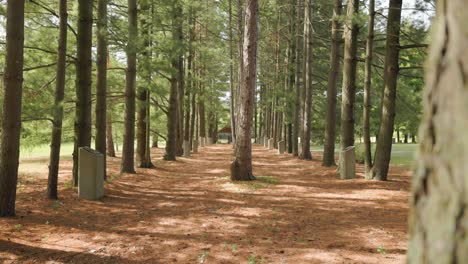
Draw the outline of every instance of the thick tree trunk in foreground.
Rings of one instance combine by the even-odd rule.
[[[437,14],[433,27],[432,43],[426,76],[426,84],[423,121],[420,132],[421,140],[415,173],[413,177],[410,217],[409,218],[409,240],[408,263],[416,264],[431,263],[437,264],[456,263],[468,263],[468,168],[466,164],[468,157],[468,137],[466,133],[468,126],[468,92],[468,43],[467,30],[468,13],[466,9],[468,2],[464,0],[438,0],[437,5]]]
[[[368,34],[366,46],[365,74],[364,96],[363,117],[363,127],[364,149],[364,156],[365,170],[366,178],[369,173],[372,167],[371,143],[370,136],[371,93],[372,77],[372,72],[374,32],[375,6],[375,0],[369,0],[369,11],[368,30]]]
[[[335,165],[335,153],[336,131],[336,115],[337,93],[337,83],[339,75],[340,61],[340,47],[339,20],[342,10],[342,0],[334,0],[333,16],[332,23],[332,32],[331,36],[332,44],[331,49],[330,68],[328,78],[327,98],[326,121],[325,139],[323,157],[322,165],[328,167]]]
[[[5,49],[6,53],[4,76],[4,96],[2,116],[1,121],[2,129],[0,145],[0,217],[15,216],[15,212],[16,190],[18,174],[20,134],[21,122],[22,90],[23,77],[24,17],[24,9],[25,1],[7,0],[6,22],[6,45]]]
[[[355,106],[354,108],[355,101],[357,65],[357,42],[358,30],[359,30],[356,18],[358,14],[359,6],[359,0],[348,0],[346,20],[344,28],[344,36],[345,40],[344,49],[343,82],[342,91],[341,122],[341,149],[343,150],[350,146],[354,145],[354,129],[355,121],[354,116]]]
[[[128,16],[129,38],[127,49],[127,63],[126,86],[125,109],[125,129],[122,153],[122,162],[121,173],[135,173],[134,164],[134,157],[135,149],[134,151],[135,131],[135,117],[136,103],[135,99],[136,95],[136,75],[137,53],[138,36],[137,13],[137,0],[128,0]]]
[[[312,4],[312,0],[305,0],[305,10],[304,31],[305,51],[304,49],[305,57],[305,76],[304,83],[303,87],[306,93],[304,107],[304,115],[302,129],[302,150],[300,156],[301,159],[306,160],[311,160],[312,158],[310,147],[311,134],[312,112],[312,94],[313,90],[312,83],[312,73],[313,51],[313,46],[312,44],[313,38],[312,19],[313,15]]]
[[[63,104],[65,88],[66,70],[67,35],[67,19],[68,15],[67,10],[67,0],[60,0],[59,5],[59,36],[58,53],[57,64],[56,79],[55,96],[52,129],[49,169],[47,191],[47,198],[57,200],[58,198],[57,188],[60,157],[60,150],[62,138],[63,108]]]
[[[79,18],[77,34],[77,54],[76,77],[76,114],[74,127],[75,133],[73,159],[73,182],[74,186],[78,186],[78,149],[81,147],[89,147],[91,143],[91,93],[92,71],[92,36],[93,14],[93,5],[92,1],[80,0],[78,2],[78,14]]]
[[[96,98],[96,102],[95,113],[96,117],[95,124],[96,130],[95,147],[97,151],[103,154],[104,158],[104,177],[106,180],[106,121],[107,113],[106,115],[107,107],[107,62],[108,58],[107,35],[107,0],[99,0],[98,5],[97,39],[97,75]]]
[[[243,60],[242,79],[239,97],[239,106],[238,131],[236,145],[236,158],[231,165],[231,179],[235,181],[244,180],[254,180],[252,169],[252,152],[251,133],[253,109],[254,91],[256,87],[257,69],[257,52],[258,30],[258,0],[247,0],[246,5],[244,39],[243,51],[244,55]]]
[[[387,38],[384,76],[385,84],[382,106],[381,121],[377,143],[374,164],[369,177],[370,179],[381,180],[387,180],[387,176],[388,172],[391,155],[393,133],[394,129],[394,122],[396,110],[395,106],[397,83],[399,67],[399,43],[402,0],[390,0],[387,30]]]
[[[295,101],[294,105],[293,128],[293,156],[299,156],[299,137],[300,125],[301,107],[300,103],[301,85],[301,78],[302,52],[303,47],[302,42],[302,35],[301,31],[303,23],[303,14],[304,14],[302,6],[303,4],[303,0],[297,0],[297,11],[296,13],[297,17],[296,24],[297,29],[296,44],[296,57],[295,80]]]

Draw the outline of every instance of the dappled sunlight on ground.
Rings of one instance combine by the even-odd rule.
[[[108,160],[109,177],[113,180],[105,185],[107,195],[100,201],[77,200],[76,191],[69,186],[71,162],[68,158],[61,163],[60,200],[56,202],[45,199],[47,160],[22,160],[16,218],[0,219],[0,263],[43,263],[49,261],[61,263],[247,263],[249,258],[265,263],[403,263],[406,245],[409,180],[409,172],[400,167],[392,168],[389,182],[366,181],[362,178],[346,181],[336,180],[336,168],[322,168],[320,154],[314,152],[315,161],[301,161],[289,155],[277,155],[275,151],[254,145],[254,174],[259,180],[247,183],[232,183],[229,179],[229,165],[233,158],[231,145],[213,145],[201,149],[201,153],[173,162],[162,161],[163,149],[152,150],[155,169],[138,169],[138,175],[119,175],[120,161],[117,157]],[[358,166],[358,173],[362,175],[362,166]]]

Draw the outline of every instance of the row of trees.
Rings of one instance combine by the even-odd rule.
[[[389,1],[388,6],[376,5],[374,1],[340,0],[332,1],[289,0],[281,3],[277,1],[263,10],[264,16],[260,18],[260,24],[269,26],[259,40],[260,51],[263,56],[259,56],[258,87],[254,88],[254,120],[252,137],[257,141],[272,139],[275,148],[280,141],[286,142],[289,153],[306,160],[311,160],[310,143],[324,143],[323,166],[335,166],[335,146],[339,141],[341,150],[355,145],[356,134],[363,141],[367,179],[387,180],[395,125],[400,136],[400,128],[405,131],[405,137],[411,133],[414,140],[420,112],[418,94],[421,89],[421,65],[426,52],[425,40],[427,29],[423,21],[402,20],[402,0]],[[243,113],[237,100],[242,104],[243,99],[233,92],[233,113]],[[371,150],[371,134],[376,136],[376,152],[373,160]],[[431,4],[420,3],[417,10],[430,10]],[[234,115],[232,124],[240,123],[239,117]],[[341,82],[342,88],[339,94],[337,87]],[[402,91],[397,95],[398,85]],[[341,104],[336,103],[340,96]],[[336,137],[338,128],[340,137]],[[329,52],[329,57],[322,55]]]
[[[6,17],[5,62],[2,125],[3,146],[2,174],[0,183],[1,203],[0,216],[10,216],[15,214],[15,201],[20,143],[20,127],[22,132],[23,143],[34,145],[50,142],[51,147],[47,195],[52,199],[57,199],[58,176],[62,142],[74,142],[73,163],[73,185],[77,185],[78,169],[78,148],[94,146],[99,152],[115,156],[119,138],[123,141],[121,168],[122,173],[135,173],[135,167],[152,168],[150,146],[158,146],[158,138],[166,140],[166,152],[164,159],[173,160],[182,155],[184,140],[189,148],[201,138],[216,138],[219,120],[228,120],[220,99],[226,82],[224,68],[227,63],[209,63],[220,57],[224,48],[221,23],[210,25],[224,6],[208,1],[169,1],[158,3],[151,1],[98,0],[96,7],[92,1],[37,1],[8,1],[7,10],[0,9]],[[58,36],[57,50],[50,48],[50,39],[43,36]],[[53,132],[45,126],[49,121]],[[156,125],[150,126],[152,119],[157,121]],[[75,79],[75,86],[69,85]],[[35,87],[44,82],[43,87]],[[23,96],[22,87],[26,87]]]
[[[159,137],[166,142],[165,160],[174,160],[190,148],[203,145],[206,138],[215,138],[219,125],[231,125],[236,145],[236,159],[232,167],[234,180],[252,180],[250,138],[272,138],[275,146],[280,141],[286,141],[290,153],[303,159],[311,159],[310,144],[325,142],[324,166],[334,165],[334,147],[337,140],[335,131],[339,128],[342,148],[354,144],[355,135],[362,135],[370,151],[370,134],[379,134],[374,167],[367,156],[369,178],[386,179],[395,114],[397,75],[404,54],[404,61],[420,63],[425,49],[408,49],[424,46],[413,44],[424,39],[426,28],[413,22],[405,21],[406,34],[419,35],[417,40],[407,38],[405,46],[399,43],[401,1],[391,1],[387,19],[382,12],[385,8],[375,11],[373,1],[369,2],[369,14],[378,14],[365,23],[359,14],[364,12],[357,1],[347,1],[347,14],[342,16],[343,1],[290,0],[286,2],[270,0],[259,3],[251,1],[162,1],[157,4],[153,1],[98,0],[97,8],[87,0],[79,2],[34,0],[25,4],[25,12],[6,10],[16,17],[26,15],[26,22],[14,25],[25,25],[25,61],[20,60],[25,89],[24,99],[4,100],[4,107],[18,100],[23,103],[23,113],[4,117],[5,124],[11,118],[22,123],[23,140],[27,146],[51,142],[48,196],[57,200],[58,167],[62,142],[74,142],[73,165],[73,179],[76,186],[78,173],[77,148],[93,145],[99,151],[113,157],[122,139],[122,173],[135,173],[135,140],[137,167],[152,168],[150,146],[157,146]],[[1,187],[11,191],[4,196],[14,200],[17,172],[5,174],[6,183]],[[367,38],[366,74],[359,72],[361,40]],[[400,83],[404,88],[419,87],[420,79],[410,75],[411,79]],[[414,91],[407,89],[399,99],[412,104]],[[399,125],[418,121],[418,106],[410,118],[403,118]],[[356,120],[355,115],[359,106],[368,113],[363,120]],[[11,33],[7,31],[5,51],[8,60],[8,44],[18,31]],[[58,37],[57,49],[50,48],[50,35]],[[411,64],[404,67],[418,75],[418,67]],[[370,104],[370,94],[384,93]],[[369,34],[359,34],[358,28],[367,26]],[[365,74],[366,89],[357,85]],[[19,141],[6,141],[19,151]],[[221,99],[228,90],[231,96],[228,102]],[[342,93],[337,93],[337,84],[343,82]],[[361,89],[366,91],[366,99],[361,101]],[[341,115],[336,109],[341,95]],[[364,124],[362,132],[354,126]],[[52,138],[49,127],[46,122],[52,123]],[[4,92],[4,98],[15,96]],[[379,27],[374,30],[373,19]],[[383,38],[373,40],[374,34]],[[342,76],[340,69],[341,59],[343,63]],[[340,39],[342,27],[344,42]],[[335,121],[341,116],[341,124]],[[15,53],[20,46],[14,45]],[[75,86],[69,85],[75,79]]]

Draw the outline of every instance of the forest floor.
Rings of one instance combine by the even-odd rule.
[[[71,160],[66,159],[61,163],[60,186],[60,200],[55,202],[46,199],[47,158],[22,160],[17,203],[17,218],[0,219],[0,263],[218,263],[404,263],[406,250],[409,183],[409,171],[401,167],[391,167],[390,181],[384,182],[367,181],[362,178],[362,166],[358,166],[359,179],[342,181],[335,178],[335,168],[322,168],[320,153],[313,152],[315,161],[301,161],[289,155],[277,155],[275,151],[253,145],[254,173],[260,180],[247,183],[231,183],[228,177],[233,147],[226,145],[211,145],[189,158],[180,158],[175,162],[161,161],[162,149],[153,150],[155,169],[138,169],[138,174],[119,176],[120,158],[108,159],[108,168],[111,181],[105,185],[105,197],[100,201],[78,200],[76,192],[70,185]]]

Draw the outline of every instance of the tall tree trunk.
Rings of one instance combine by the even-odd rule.
[[[355,106],[354,108],[355,100],[356,85],[357,63],[357,43],[358,29],[357,18],[359,7],[359,0],[348,0],[346,21],[344,29],[344,39],[345,37],[344,52],[343,79],[342,94],[341,119],[341,150],[354,145],[354,129],[355,121],[354,116]]]
[[[127,63],[126,86],[125,109],[125,129],[122,153],[122,162],[121,173],[135,173],[134,159],[135,123],[135,116],[136,104],[135,100],[136,88],[136,66],[137,62],[138,36],[137,0],[128,0],[128,21],[129,39],[127,49]]]
[[[374,164],[369,177],[376,180],[387,180],[387,177],[391,155],[393,131],[394,127],[395,109],[397,82],[399,67],[399,43],[401,15],[402,0],[390,0],[387,29],[387,38],[385,64],[385,70],[384,83],[385,83],[383,99],[382,100],[382,106],[381,121],[377,143]]]
[[[107,34],[107,0],[99,0],[98,5],[97,39],[97,72],[96,99],[95,116],[96,114],[95,126],[96,130],[95,147],[97,151],[103,154],[104,158],[104,179],[107,179],[106,171],[106,139],[107,95],[107,65],[108,59]]]
[[[178,105],[179,101],[179,94],[180,90],[178,86],[180,85],[179,79],[180,69],[180,65],[179,56],[174,56],[171,63],[173,70],[171,77],[170,84],[169,107],[167,117],[167,131],[166,152],[163,159],[170,161],[175,161],[178,153],[177,146],[178,137],[179,131],[178,111],[180,110]],[[179,32],[178,24],[180,19],[178,18],[181,14],[179,12],[179,1],[174,1],[172,8],[172,28],[173,32],[172,36],[174,43],[178,43],[181,37],[177,35],[181,32]],[[173,53],[178,55],[178,47],[173,47]]]
[[[183,156],[183,140],[184,134],[183,136],[184,120],[184,97],[185,91],[184,93],[185,88],[184,71],[184,60],[181,54],[178,59],[177,68],[177,86],[178,90],[177,117],[177,127],[178,125],[177,134],[177,156]],[[178,41],[179,45],[182,44],[182,39],[183,35],[182,28],[182,21],[179,22],[177,28],[178,33],[177,34],[179,38]],[[182,12],[181,7],[178,12],[179,16]]]
[[[204,94],[204,90],[203,85],[200,81],[200,93],[198,106],[199,116],[199,136],[200,138],[204,138],[206,141],[206,118],[205,111]]]
[[[305,12],[304,19],[304,38],[305,48],[304,52],[305,54],[304,58],[306,59],[304,66],[305,76],[303,88],[306,92],[304,108],[304,115],[302,129],[302,149],[300,158],[304,160],[311,160],[312,158],[310,147],[311,134],[312,112],[312,94],[313,90],[312,83],[313,85],[312,76],[313,48],[313,34],[312,23],[313,13],[312,0],[305,0],[304,3]]]
[[[297,0],[297,18],[296,25],[297,29],[296,38],[296,58],[295,81],[295,93],[294,114],[293,118],[294,122],[293,129],[293,156],[299,156],[299,138],[301,110],[301,99],[300,101],[301,93],[301,79],[302,51],[302,35],[301,31],[303,23],[303,17],[302,17],[304,13],[302,8],[303,2],[302,0]]]
[[[232,144],[236,145],[235,144],[236,132],[235,107],[235,97],[234,76],[233,78],[234,70],[234,58],[233,51],[234,47],[233,34],[232,9],[232,0],[229,0],[229,38],[230,60],[230,77],[229,75],[230,81],[230,118],[231,126]]]
[[[412,178],[412,194],[410,202],[408,263],[468,263],[468,195],[468,168],[466,164],[468,157],[467,147],[468,139],[466,132],[468,125],[468,106],[467,102],[468,98],[467,90],[468,86],[468,41],[466,27],[468,19],[468,13],[466,9],[467,0],[437,0],[437,14],[433,26],[432,44],[429,57],[426,75],[426,86],[424,98],[424,114],[420,131],[421,137],[415,173]]]
[[[116,157],[116,154],[114,144],[113,133],[112,118],[112,114],[109,112],[107,112],[108,116],[107,117],[106,123],[107,123],[106,127],[107,131],[106,135],[107,141],[107,155],[110,157]]]
[[[65,90],[66,70],[67,35],[67,22],[68,18],[67,5],[67,0],[60,0],[59,5],[59,33],[58,52],[56,76],[55,99],[54,104],[53,121],[52,125],[53,125],[51,141],[50,158],[47,191],[47,197],[54,200],[58,199],[58,193],[57,191],[60,156],[60,152],[62,137],[63,109],[63,103]]]
[[[78,151],[80,147],[90,147],[91,141],[91,93],[92,71],[92,36],[93,14],[93,6],[91,1],[82,0],[78,0],[78,14],[77,49],[76,83],[76,114],[74,127],[75,133],[73,159],[73,182],[74,186],[78,186]]]
[[[193,141],[196,133],[195,130],[196,118],[197,114],[196,103],[196,84],[197,83],[193,82],[192,90],[193,90],[191,98],[191,108],[190,129],[190,143],[191,151],[193,148]],[[196,137],[195,140],[198,140]]]
[[[235,120],[236,128],[235,135],[235,139],[233,136],[233,141],[236,141],[239,127],[239,117],[238,117],[240,109],[240,92],[242,80],[243,64],[244,60],[243,59],[244,53],[243,55],[243,51],[244,23],[243,25],[244,19],[243,4],[244,0],[237,0],[237,30],[238,40],[237,44],[238,50],[238,59],[239,57],[238,64],[238,83],[236,91],[235,105],[236,109]],[[234,151],[238,150],[237,149],[234,144]]]
[[[254,180],[252,169],[252,152],[251,133],[253,109],[253,91],[256,87],[257,69],[258,23],[258,0],[246,0],[245,24],[243,52],[244,52],[242,78],[239,101],[240,104],[239,113],[238,131],[236,145],[236,158],[231,165],[231,179],[235,181],[244,180]]]
[[[369,0],[369,12],[368,29],[368,33],[366,47],[365,74],[364,96],[363,117],[363,127],[364,149],[364,153],[365,173],[367,178],[372,166],[372,162],[370,132],[371,96],[372,74],[372,70],[374,38],[374,31],[375,9],[375,0]]]
[[[331,40],[332,42],[330,60],[330,68],[328,76],[327,98],[326,119],[325,139],[323,157],[322,166],[328,167],[336,165],[335,162],[335,153],[336,131],[336,115],[337,93],[337,85],[340,68],[340,36],[339,32],[340,28],[340,24],[339,22],[342,11],[342,0],[334,0]]]
[[[138,101],[137,136],[137,155],[138,167],[143,168],[150,168],[154,167],[151,161],[149,136],[150,124],[150,105],[149,101],[150,97],[150,89],[152,81],[152,68],[151,64],[152,52],[151,50],[152,46],[151,35],[152,33],[150,20],[152,16],[152,10],[150,2],[148,0],[140,1],[140,9],[142,13],[140,21],[141,27],[141,35],[143,42],[143,51],[139,59],[140,65],[140,70],[142,78],[137,97]]]
[[[288,46],[289,46],[288,55],[288,62],[287,67],[288,75],[286,83],[287,86],[284,92],[294,94],[295,84],[295,73],[296,51],[296,13],[295,0],[290,0],[290,6],[289,30],[290,38]],[[285,119],[287,119],[287,131],[285,137],[287,144],[288,153],[293,154],[293,135],[292,137],[293,129],[293,114],[294,108],[289,105],[289,102],[286,102],[285,108],[289,110],[286,111]]]
[[[8,0],[6,14],[6,45],[5,49],[6,53],[5,62],[3,96],[4,96],[3,107],[1,122],[2,133],[0,133],[0,209],[0,217],[4,217],[15,216],[15,212],[16,190],[18,174],[20,139],[21,117],[22,97],[24,46],[24,9],[25,1]]]
[[[193,9],[191,7],[189,17],[189,54],[187,60],[187,78],[186,101],[185,114],[184,137],[184,141],[189,142],[189,152],[190,154],[191,146],[191,102],[192,100],[191,95],[193,88],[193,72],[194,56],[194,52],[193,43],[195,39],[195,21],[196,21]]]
[[[169,104],[167,116],[167,138],[165,151],[164,160],[175,161],[176,159],[176,154],[177,126],[177,79],[174,72],[171,78],[171,83],[169,99]],[[173,66],[177,66],[177,63],[173,62]]]

